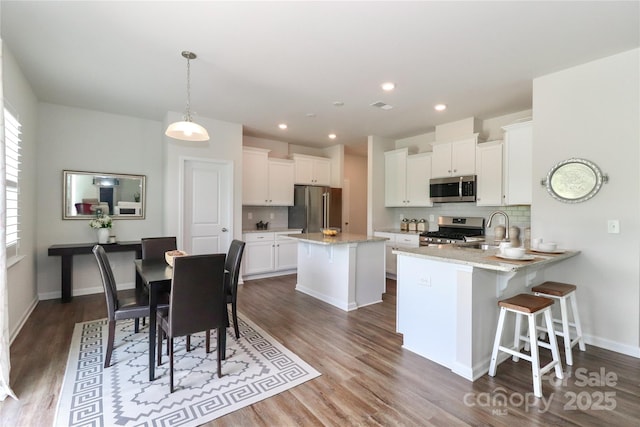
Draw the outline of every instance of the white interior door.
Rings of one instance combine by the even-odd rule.
[[[230,244],[232,217],[232,171],[231,164],[227,162],[186,159],[183,164],[184,178],[183,176],[184,187],[182,209],[182,240],[184,250],[190,254],[226,253]]]

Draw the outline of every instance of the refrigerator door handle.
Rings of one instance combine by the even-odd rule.
[[[324,194],[323,192],[323,228],[328,228],[329,224],[329,217],[328,219],[329,211],[329,204],[330,202],[329,193],[325,192]]]

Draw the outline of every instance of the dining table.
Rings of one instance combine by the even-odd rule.
[[[136,273],[139,277],[142,283],[148,289],[150,314],[149,315],[149,381],[155,380],[155,374],[157,327],[157,318],[158,296],[171,290],[173,272],[173,268],[162,259],[145,260],[137,259],[134,262],[136,269]],[[222,338],[222,359],[226,359],[226,333]],[[227,311],[225,303],[225,312]]]

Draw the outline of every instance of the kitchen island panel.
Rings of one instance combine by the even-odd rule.
[[[403,347],[444,366],[470,381],[475,381],[488,371],[499,312],[497,301],[522,293],[529,293],[532,286],[548,280],[545,273],[549,267],[578,254],[574,252],[521,265],[501,263],[485,260],[488,254],[473,250],[455,249],[439,251],[398,250],[397,313],[397,329],[403,336]],[[507,345],[513,342],[514,324],[510,319],[505,325],[502,344]],[[508,355],[503,354],[501,360],[507,359]]]
[[[329,244],[309,241],[299,237],[298,250],[298,272],[296,290],[312,296],[346,311],[350,311],[367,305],[382,302],[382,295],[385,291],[384,253],[384,240],[374,240],[351,243]]]

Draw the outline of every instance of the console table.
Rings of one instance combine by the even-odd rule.
[[[61,287],[62,293],[61,302],[70,302],[72,298],[72,279],[73,255],[92,254],[92,249],[98,243],[79,243],[77,244],[59,244],[53,245],[48,248],[48,256],[60,256],[62,264],[61,267]],[[121,242],[102,245],[106,252],[123,252],[134,251],[137,259],[141,258],[141,245],[140,241],[131,241],[129,242]],[[138,276],[135,281],[139,281]]]

